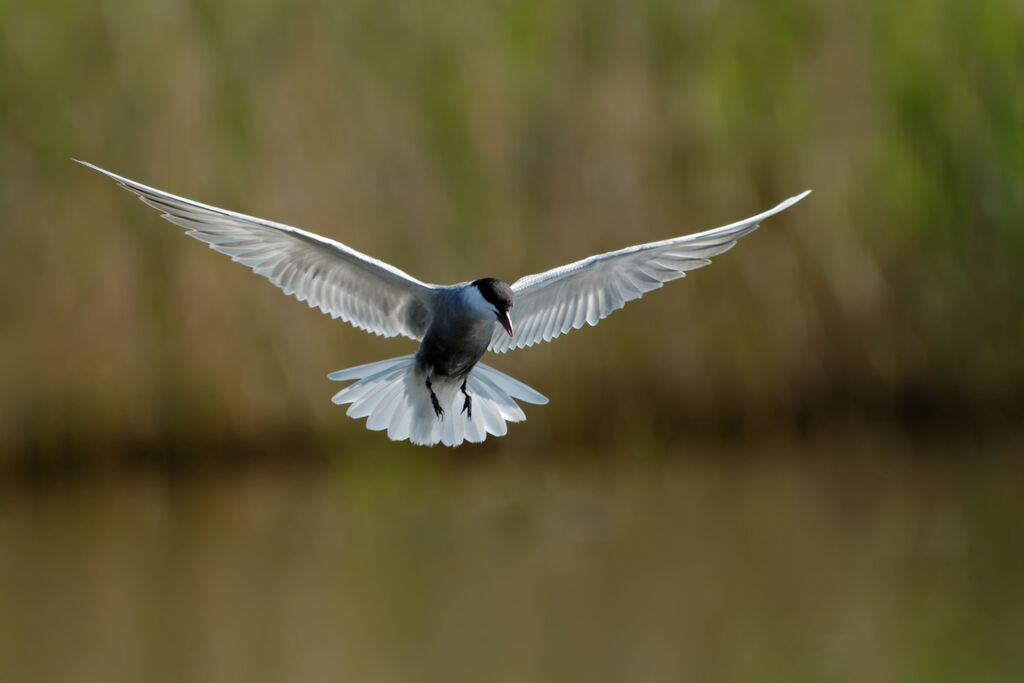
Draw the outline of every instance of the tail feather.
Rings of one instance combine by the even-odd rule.
[[[382,397],[377,406],[369,416],[366,423],[367,430],[378,431],[388,428],[396,411],[403,402],[404,383],[397,381],[389,385],[380,392]]]
[[[415,356],[411,354],[332,372],[327,377],[337,381],[356,381],[335,394],[331,401],[337,404],[350,404],[346,414],[354,418],[367,418],[366,427],[373,431],[385,430],[393,441],[409,440],[415,444],[457,446],[464,442],[483,442],[488,435],[501,436],[507,433],[507,422],[525,421],[525,414],[515,400],[537,404],[547,403],[547,398],[521,382],[479,362],[467,377],[466,387],[471,399],[471,410],[464,410],[464,399],[459,381],[432,377],[432,388],[443,411],[441,416],[436,415],[423,374],[416,366]]]
[[[483,404],[474,412],[474,416],[479,415],[485,432],[501,437],[507,433],[507,426],[501,409],[490,390],[484,383],[471,383],[472,387],[470,389],[474,398],[474,403]]]
[[[525,414],[516,402],[485,376],[478,376],[472,384],[472,392],[481,395],[485,395],[489,397],[494,410],[502,421],[517,422],[525,420]]]
[[[342,381],[362,378],[362,381],[356,383],[337,393],[331,400],[337,404],[352,403],[354,408],[365,398],[374,394],[376,389],[402,375],[405,371],[405,366],[395,361],[404,360],[413,356],[408,356],[377,363],[373,363],[332,373],[328,375],[331,380]],[[364,417],[367,413],[354,417]]]
[[[404,410],[399,412],[388,427],[387,434],[390,439],[396,441],[402,441],[410,438],[412,431],[412,420],[414,414],[412,410]]]
[[[387,395],[388,389],[392,387],[396,379],[402,377],[402,371],[399,367],[384,373],[379,373],[368,380],[368,385],[360,391],[352,392],[359,396],[348,399],[352,404],[347,413],[354,418],[368,417],[373,414]],[[336,402],[344,402],[337,394],[332,400]]]
[[[537,391],[525,384],[484,364],[478,364],[471,375],[471,379],[474,375],[485,378],[494,384],[503,392],[512,398],[517,398],[525,402],[537,405],[543,405],[548,403],[548,399]]]
[[[413,353],[407,355],[385,360],[373,362],[336,371],[329,373],[328,378],[335,381],[343,381],[357,379],[365,379],[380,371],[393,369],[397,365],[398,361],[414,359]]]

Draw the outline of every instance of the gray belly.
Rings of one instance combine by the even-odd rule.
[[[492,335],[494,323],[474,321],[460,324],[448,324],[439,329],[432,326],[424,337],[417,355],[417,359],[420,369],[432,375],[459,378],[465,377],[486,351]]]

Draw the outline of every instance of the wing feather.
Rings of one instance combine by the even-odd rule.
[[[289,294],[335,318],[340,318],[358,328],[387,337],[400,335],[421,339],[433,311],[435,285],[421,282],[395,267],[354,250],[339,242],[293,227],[203,204],[147,186],[85,162],[78,162],[110,177],[125,189],[139,196],[143,202],[161,212],[164,218],[186,229],[188,235],[206,243],[213,249],[250,268]]]
[[[553,339],[586,323],[593,326],[616,310],[671,281],[685,276],[686,272],[708,265],[711,258],[728,250],[742,237],[756,229],[761,221],[788,208],[808,195],[810,191],[805,191],[756,216],[719,228],[662,241],[638,245],[588,258],[538,274],[523,277],[512,285],[515,304],[510,314],[517,333],[511,338],[497,325],[488,349],[500,353]]]

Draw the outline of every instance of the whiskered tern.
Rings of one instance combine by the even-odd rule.
[[[629,302],[708,263],[757,227],[761,221],[795,204],[809,194],[807,190],[760,214],[720,228],[600,254],[538,274],[523,277],[511,285],[492,277],[446,286],[421,282],[395,267],[361,253],[336,241],[290,226],[210,206],[150,187],[85,162],[79,162],[108,176],[197,239],[246,266],[300,301],[364,330],[386,337],[403,335],[421,343],[416,353],[329,373],[330,380],[355,381],[332,397],[335,404],[351,404],[346,413],[353,418],[366,417],[368,430],[385,430],[393,441],[410,440],[413,444],[454,446],[506,434],[507,423],[526,420],[517,401],[545,405],[549,399],[523,383],[479,362],[486,350],[501,353],[550,340],[586,324],[592,326]]]

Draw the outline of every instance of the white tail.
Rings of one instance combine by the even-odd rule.
[[[463,410],[464,398],[460,389],[462,382],[440,378],[432,378],[432,388],[444,412],[440,418],[435,414],[423,373],[416,368],[415,355],[411,354],[329,373],[329,379],[339,381],[359,380],[334,395],[332,401],[337,404],[351,404],[346,414],[354,418],[368,417],[366,427],[371,430],[386,430],[390,439],[397,441],[409,439],[413,444],[459,446],[463,441],[483,442],[488,434],[502,437],[507,431],[506,422],[525,421],[525,415],[514,399],[538,405],[546,404],[548,399],[523,383],[482,363],[475,365],[467,380],[467,390],[471,397],[471,417]]]

